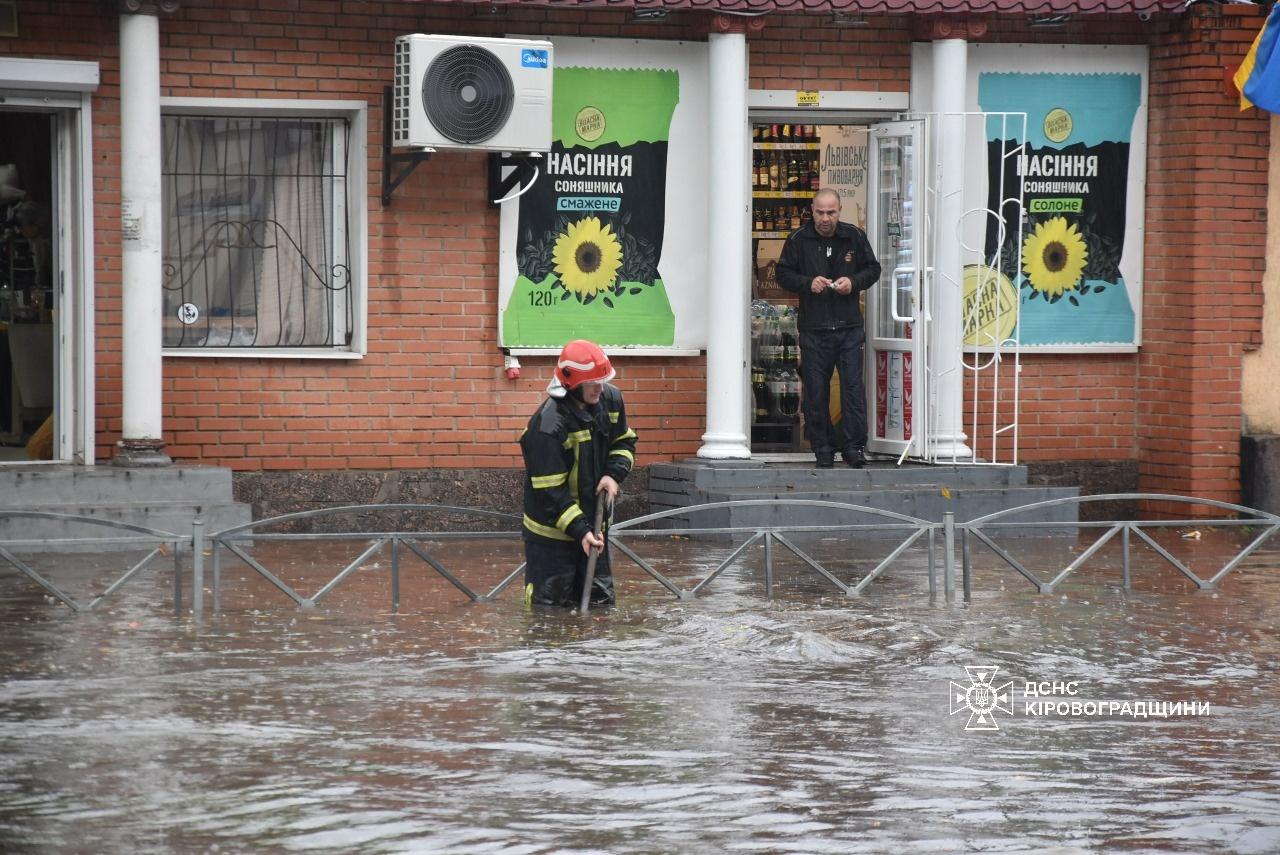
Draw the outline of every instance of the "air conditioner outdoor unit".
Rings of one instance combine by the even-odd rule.
[[[550,150],[552,131],[552,44],[547,41],[412,34],[396,38],[392,126],[392,145],[406,147],[458,148],[516,152]]]

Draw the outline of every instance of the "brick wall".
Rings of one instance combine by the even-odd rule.
[[[1141,414],[1137,453],[1141,483],[1165,491],[1235,502],[1239,500],[1239,440],[1241,428],[1241,360],[1243,348],[1260,340],[1261,280],[1264,263],[1268,128],[1265,114],[1253,109],[1243,113],[1224,90],[1224,72],[1242,58],[1263,19],[1253,10],[1230,7],[1195,8],[1176,28],[1154,40],[1151,54],[1146,275],[1147,289],[1144,307],[1144,346],[1140,355],[1136,401]]]
[[[392,40],[405,32],[578,35],[701,40],[702,18],[678,14],[662,24],[637,24],[623,11],[506,9],[490,16],[485,6],[291,1],[261,9],[246,0],[186,3],[176,15],[161,18],[164,95],[365,99],[369,102],[369,354],[363,361],[165,358],[165,435],[174,458],[244,469],[431,468],[516,466],[514,439],[541,395],[551,360],[526,358],[522,380],[506,381],[496,345],[497,212],[487,206],[483,155],[441,154],[417,169],[384,211],[379,201],[382,88],[389,79]],[[1140,459],[1145,487],[1234,498],[1239,410],[1239,349],[1258,337],[1266,126],[1257,113],[1238,115],[1221,91],[1221,63],[1242,55],[1260,20],[1255,16],[1223,18],[1213,10],[1141,23],[1133,16],[1077,16],[1061,30],[1029,30],[1022,15],[990,20],[988,42],[1152,43],[1145,345],[1141,355],[1024,357],[1021,458],[1040,460]],[[118,19],[95,2],[31,2],[21,4],[21,39],[0,41],[0,53],[99,60],[103,83],[95,97],[98,455],[109,458],[120,430]],[[866,27],[831,28],[824,17],[776,16],[749,38],[753,88],[854,88],[904,92],[909,86],[912,18],[874,15]],[[676,459],[695,453],[705,424],[705,364],[702,358],[618,359],[619,378],[642,436],[642,461]]]

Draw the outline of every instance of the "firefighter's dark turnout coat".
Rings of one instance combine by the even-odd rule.
[[[574,572],[574,564],[582,564],[581,538],[591,530],[594,517],[597,485],[606,474],[621,484],[633,466],[637,435],[628,425],[621,391],[605,383],[599,403],[592,407],[580,408],[570,396],[548,398],[534,414],[520,440],[525,467],[523,534],[527,548],[526,580],[536,588],[550,576]],[[608,576],[607,562],[602,560],[597,567],[597,575]],[[560,566],[533,566],[553,562]],[[562,586],[571,586],[572,574]]]

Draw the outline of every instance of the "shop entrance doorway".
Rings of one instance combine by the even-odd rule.
[[[755,275],[751,316],[752,454],[808,453],[802,423],[796,307],[799,299],[776,284],[776,263],[789,233],[810,221],[812,196],[819,188],[833,188],[842,194],[841,219],[865,229],[884,271],[879,283],[864,295],[863,311],[867,335],[864,357],[870,452],[898,456],[919,454],[926,425],[926,349],[924,325],[916,323],[922,303],[924,248],[915,221],[919,208],[914,197],[921,183],[916,172],[923,163],[923,122],[879,123],[865,120],[826,123],[754,122],[752,127],[753,173],[752,250]],[[833,424],[841,420],[838,373],[832,380],[831,413]]]
[[[98,84],[97,66],[91,63],[0,58],[0,465],[46,462],[94,463],[93,290],[93,256],[91,94]]]
[[[55,439],[54,434],[56,391],[55,349],[57,308],[55,285],[59,280],[53,223],[56,212],[54,114],[0,109],[0,461],[53,459]]]
[[[821,125],[757,122],[753,124],[753,299],[751,317],[752,455],[809,454],[802,423],[796,307],[799,297],[778,287],[775,264],[789,233],[809,221],[811,199],[818,188],[833,187],[842,195],[842,220],[864,227],[882,269],[880,281],[864,294],[865,347],[864,364],[869,453],[899,461],[1017,463],[1020,355],[1016,279],[1021,266],[1021,233],[1024,207],[1020,182],[1010,182],[1004,168],[989,176],[984,166],[1017,162],[1026,145],[1024,114],[975,113]],[[939,436],[936,389],[949,382],[960,384],[964,430],[982,454],[963,458],[941,457],[930,441],[930,432]],[[963,201],[960,221],[944,226],[936,222],[940,178],[931,153],[936,145],[960,146],[966,168],[958,195]],[[962,307],[949,345],[934,330],[937,288]],[[935,272],[933,259],[942,241],[951,241],[961,260],[961,270]],[[833,378],[832,421],[840,419],[838,378]],[[989,123],[1000,131],[987,139]]]

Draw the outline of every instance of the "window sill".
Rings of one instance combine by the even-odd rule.
[[[363,353],[352,350],[324,350],[300,348],[256,348],[211,347],[207,348],[165,348],[162,352],[163,357],[228,358],[281,359],[311,359],[358,360],[364,357]]]

